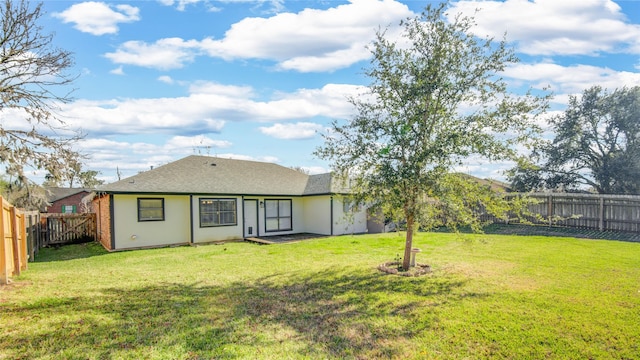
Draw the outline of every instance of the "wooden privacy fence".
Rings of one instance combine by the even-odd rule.
[[[561,226],[591,229],[602,231],[615,231],[640,232],[640,196],[628,195],[576,194],[568,193],[535,193],[526,195],[536,200],[535,204],[529,205],[529,211],[540,216],[527,218],[534,224],[545,224],[551,226]],[[507,197],[522,196],[522,194],[508,194]],[[503,222],[502,220],[494,219],[495,222]]]
[[[17,209],[7,201],[0,197],[0,201],[2,209],[2,213],[0,217],[0,229],[2,229],[2,241],[0,241],[0,284],[9,284],[9,276],[17,276],[23,271],[27,269],[27,244],[25,226],[25,219],[24,212]]]
[[[45,246],[45,240],[43,236],[42,236],[40,224],[41,219],[39,211],[25,211],[24,214],[25,218],[25,222],[28,254],[29,261],[33,261],[35,257],[39,251],[39,249]]]
[[[54,213],[56,214],[43,213],[41,216],[41,227],[44,238],[44,245],[60,245],[72,243],[77,243],[93,241],[96,239],[96,213],[66,214]]]

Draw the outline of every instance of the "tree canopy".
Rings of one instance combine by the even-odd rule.
[[[586,90],[579,96],[571,96],[567,109],[562,114],[551,119],[550,123],[555,137],[551,140],[541,144],[527,161],[521,161],[519,165],[511,171],[510,179],[515,188],[521,191],[526,191],[546,189],[572,191],[591,189],[603,194],[640,194],[640,87],[622,88],[609,92],[597,85]]]
[[[50,174],[46,174],[43,185],[47,187],[59,187],[66,186],[70,188],[76,187],[91,188],[101,185],[105,182],[97,178],[100,172],[93,170],[83,170],[81,162],[72,165],[67,173],[66,171],[65,177],[61,179],[57,179]]]
[[[516,147],[538,136],[538,129],[531,120],[546,109],[546,98],[527,94],[519,96],[510,94],[500,74],[507,65],[518,61],[512,50],[508,49],[505,40],[479,39],[471,33],[473,18],[457,15],[448,21],[445,16],[447,3],[436,6],[429,5],[421,15],[402,22],[403,32],[401,39],[391,40],[385,31],[379,30],[371,47],[372,56],[371,65],[365,72],[371,83],[362,95],[351,98],[356,113],[347,123],[333,122],[331,131],[325,135],[325,143],[315,151],[318,156],[330,160],[334,171],[349,178],[355,200],[382,208],[386,214],[399,214],[407,224],[403,268],[409,268],[413,231],[418,227],[461,224],[478,226],[477,210],[481,208],[503,217],[510,206],[505,200],[490,190],[454,173],[455,168],[474,155],[491,160],[514,159],[517,154]]]
[[[48,200],[49,194],[45,188],[29,181],[8,180],[4,177],[0,176],[0,196],[16,207],[28,210],[39,210],[48,205]]]
[[[0,161],[7,173],[28,188],[27,169],[44,170],[56,178],[63,178],[67,171],[82,159],[79,153],[73,150],[72,145],[80,137],[77,133],[65,128],[65,124],[57,114],[61,104],[71,101],[69,87],[75,78],[67,72],[73,65],[72,53],[56,48],[53,44],[53,35],[44,33],[42,27],[36,24],[42,15],[41,4],[31,8],[29,2],[24,0],[19,1],[5,0],[0,7],[0,17],[2,21],[2,31],[0,35],[0,120]]]

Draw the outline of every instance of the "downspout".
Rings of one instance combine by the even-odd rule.
[[[190,243],[193,244],[194,244],[194,219],[193,214],[194,216],[193,205],[193,196],[191,193],[189,197],[190,213]]]
[[[243,194],[241,198],[242,220],[242,238],[244,239],[246,238],[245,229],[246,229],[245,208],[244,196]],[[235,210],[238,212],[238,209]]]
[[[330,200],[330,235],[333,236],[334,234],[334,230],[333,211],[333,198],[331,195]]]

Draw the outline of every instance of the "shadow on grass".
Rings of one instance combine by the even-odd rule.
[[[93,241],[84,243],[47,247],[40,249],[34,259],[34,262],[47,262],[62,261],[86,258],[97,256],[105,255],[110,253],[98,242]]]
[[[383,275],[373,270],[356,272],[327,270],[310,276],[281,274],[246,282],[237,282],[224,286],[166,283],[133,288],[123,287],[97,290],[93,296],[47,299],[40,299],[23,306],[0,306],[4,314],[29,320],[21,326],[4,333],[1,351],[11,357],[37,358],[42,357],[69,358],[171,358],[175,359],[222,358],[272,358],[276,357],[321,358],[388,358],[404,354],[409,347],[408,343],[414,336],[437,326],[439,309],[465,297],[486,295],[464,293],[461,289],[463,281],[446,275],[411,278]]]
[[[607,231],[600,231],[593,229],[578,228],[558,226],[517,224],[495,224],[486,225],[482,230],[486,234],[512,235],[529,236],[543,236],[566,237],[571,237],[588,239],[613,240],[631,242],[640,242],[640,234],[636,232],[616,231],[609,230]],[[449,233],[453,230],[443,227],[431,230],[434,232],[440,232]],[[470,228],[463,227],[458,230],[462,233],[472,233]]]
[[[437,308],[461,296],[456,290],[463,285],[462,281],[446,278],[433,277],[418,279],[401,279],[396,276],[386,276],[373,272],[356,274],[347,272],[326,271],[310,276],[298,276],[294,274],[284,274],[261,279],[253,284],[235,283],[232,287],[237,299],[233,314],[237,318],[245,317],[252,323],[272,323],[283,329],[289,329],[293,336],[301,339],[305,345],[299,355],[308,356],[342,358],[388,358],[396,356],[406,350],[407,342],[420,333],[433,327],[437,322]]]

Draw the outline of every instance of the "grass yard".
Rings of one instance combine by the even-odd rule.
[[[0,359],[466,359],[640,359],[640,243],[539,236],[478,235],[435,233],[420,233],[414,243],[423,250],[417,261],[431,264],[433,272],[425,277],[411,278],[382,274],[375,267],[401,254],[404,240],[398,233],[324,238],[289,244],[262,246],[244,243],[106,253],[98,244],[86,244],[43,250],[28,271],[0,291]]]

